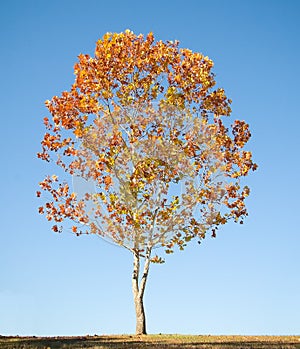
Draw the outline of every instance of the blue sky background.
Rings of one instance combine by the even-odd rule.
[[[37,159],[35,154],[40,150],[40,141],[45,131],[42,120],[47,114],[44,101],[70,87],[73,81],[73,66],[79,53],[93,53],[96,40],[108,31],[119,32],[128,28],[139,34],[153,31],[157,39],[167,40],[178,39],[181,46],[204,53],[214,60],[218,83],[234,101],[232,119],[241,118],[250,123],[253,136],[247,149],[252,150],[259,169],[246,180],[252,191],[248,200],[249,216],[243,227],[232,222],[222,229],[215,240],[207,239],[200,245],[192,244],[186,250],[167,257],[165,265],[152,265],[145,298],[149,333],[238,334],[300,334],[299,178],[300,122],[299,114],[300,2],[295,0],[273,1],[262,0],[168,1],[80,1],[76,0],[1,1],[0,10],[1,80],[0,87],[1,109],[1,159],[0,292],[0,335],[62,335],[134,333],[135,321],[131,290],[132,258],[128,251],[108,244],[96,237],[75,237],[70,233],[54,234],[49,223],[36,212],[40,202],[35,196],[39,181],[48,173],[53,174],[56,169]]]

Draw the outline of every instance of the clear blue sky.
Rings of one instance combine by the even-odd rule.
[[[1,169],[0,282],[0,335],[62,335],[134,333],[135,322],[131,291],[132,256],[124,249],[110,245],[95,237],[76,237],[71,234],[54,234],[43,216],[38,215],[37,208],[40,204],[35,195],[40,179],[56,170],[36,158],[44,131],[42,118],[48,114],[43,102],[71,86],[73,79],[73,66],[79,53],[93,53],[95,41],[108,31],[119,32],[128,28],[139,34],[153,31],[158,40],[180,40],[180,46],[204,53],[214,60],[218,82],[233,100],[233,118],[245,119],[250,124],[253,136],[249,148],[260,168],[246,180],[252,191],[248,200],[249,216],[243,227],[231,223],[222,229],[215,241],[209,238],[200,245],[190,245],[186,250],[167,257],[166,265],[152,265],[145,298],[149,333],[238,334],[300,334],[300,298],[299,157],[300,146],[299,73],[300,2],[296,0],[184,1],[137,1],[15,0],[1,2],[0,9],[1,80],[0,87],[1,109]]]

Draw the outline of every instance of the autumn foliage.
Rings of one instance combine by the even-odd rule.
[[[37,156],[49,162],[55,155],[57,164],[70,175],[78,175],[95,180],[97,190],[93,198],[94,208],[92,215],[85,211],[85,199],[78,200],[67,182],[59,182],[57,176],[47,177],[40,184],[41,189],[50,193],[53,199],[38,210],[46,215],[47,219],[55,222],[54,231],[59,231],[57,225],[67,218],[75,222],[72,231],[78,234],[85,232],[108,236],[116,242],[121,244],[135,235],[147,235],[152,230],[154,219],[157,233],[161,229],[165,231],[170,224],[175,234],[167,241],[163,238],[153,238],[153,244],[162,243],[170,249],[176,244],[181,247],[193,237],[203,238],[208,230],[215,232],[218,225],[226,223],[230,218],[241,222],[247,213],[243,199],[249,194],[249,189],[240,187],[239,178],[256,168],[250,152],[242,150],[250,137],[248,125],[243,121],[236,120],[230,129],[223,124],[222,117],[231,114],[230,102],[221,88],[213,89],[216,83],[212,72],[213,62],[202,54],[179,48],[177,42],[155,42],[152,32],[145,38],[128,31],[118,34],[107,33],[97,44],[94,57],[81,54],[74,68],[76,79],[70,91],[64,91],[60,97],[56,96],[45,103],[52,116],[51,122],[46,116],[43,120],[47,130],[42,141],[42,151]],[[200,180],[197,186],[192,180],[186,186],[189,190],[174,199],[168,198],[170,184],[196,177]],[[196,206],[200,204],[199,214],[192,216],[190,210],[183,210],[190,204]],[[219,185],[213,177],[216,172],[223,177]],[[160,185],[160,198],[153,197]],[[175,221],[179,213],[182,218],[180,222]],[[117,179],[118,189],[113,185]],[[223,209],[215,211],[221,204]],[[122,189],[128,193],[122,196]]]
[[[66,179],[62,180],[55,175],[47,176],[40,184],[41,190],[36,194],[41,197],[41,191],[47,192],[52,199],[39,208],[39,212],[54,222],[53,231],[63,231],[62,221],[71,221],[69,229],[77,235],[85,233],[99,235],[127,248],[137,256],[142,256],[149,260],[153,247],[163,246],[167,253],[173,252],[175,245],[184,250],[187,242],[195,238],[202,240],[208,231],[214,237],[219,226],[232,219],[241,223],[247,214],[245,199],[249,194],[249,187],[240,185],[240,179],[256,168],[251,152],[243,149],[251,136],[247,122],[234,120],[231,126],[227,118],[231,114],[230,102],[222,88],[217,88],[214,74],[212,73],[213,63],[209,58],[188,49],[181,49],[177,41],[155,41],[152,32],[145,37],[128,30],[118,34],[107,33],[97,42],[94,56],[80,54],[74,67],[75,81],[70,90],[45,102],[52,118],[43,118],[47,130],[41,143],[42,149],[38,157],[46,161],[54,161],[65,173]],[[80,197],[72,190],[70,179],[76,175],[94,183],[95,190]],[[153,256],[151,262],[162,262],[161,257]]]

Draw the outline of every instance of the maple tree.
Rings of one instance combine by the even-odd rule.
[[[172,253],[177,246],[181,251],[191,239],[203,240],[208,232],[214,237],[219,226],[231,220],[242,223],[247,213],[244,200],[249,194],[249,187],[240,185],[240,178],[257,168],[250,151],[243,150],[251,136],[248,123],[236,119],[231,126],[226,126],[226,117],[231,114],[230,102],[223,89],[216,87],[215,77],[212,72],[213,62],[207,57],[179,47],[178,41],[156,42],[151,32],[145,37],[127,30],[122,33],[107,33],[97,42],[94,56],[80,54],[74,67],[75,81],[69,91],[64,91],[60,97],[56,96],[45,103],[53,119],[43,118],[47,130],[41,143],[42,149],[38,157],[48,162],[53,160],[70,178],[78,177],[93,183],[95,189],[80,196],[72,190],[69,179],[60,180],[57,175],[47,176],[40,184],[41,189],[51,194],[51,199],[39,208],[39,212],[55,223],[52,228],[56,233],[63,230],[62,222],[68,220],[73,223],[69,228],[75,235],[96,234],[128,249],[134,257],[132,283],[136,315],[136,334],[146,334],[146,324],[143,299],[150,263],[164,263],[163,257],[153,254],[154,247],[163,247],[167,254]],[[36,194],[41,197],[41,190]]]

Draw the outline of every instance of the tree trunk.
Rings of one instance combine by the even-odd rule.
[[[146,329],[146,321],[144,307],[143,302],[143,298],[139,297],[135,297],[134,300],[135,305],[136,321],[136,335],[138,335],[147,334]]]
[[[136,335],[147,334],[146,329],[146,320],[143,301],[144,292],[148,275],[149,268],[150,264],[151,249],[148,249],[146,254],[144,268],[143,273],[140,284],[139,286],[140,264],[140,257],[138,252],[134,252],[134,261],[133,268],[132,285],[133,295],[135,308],[136,318]]]

